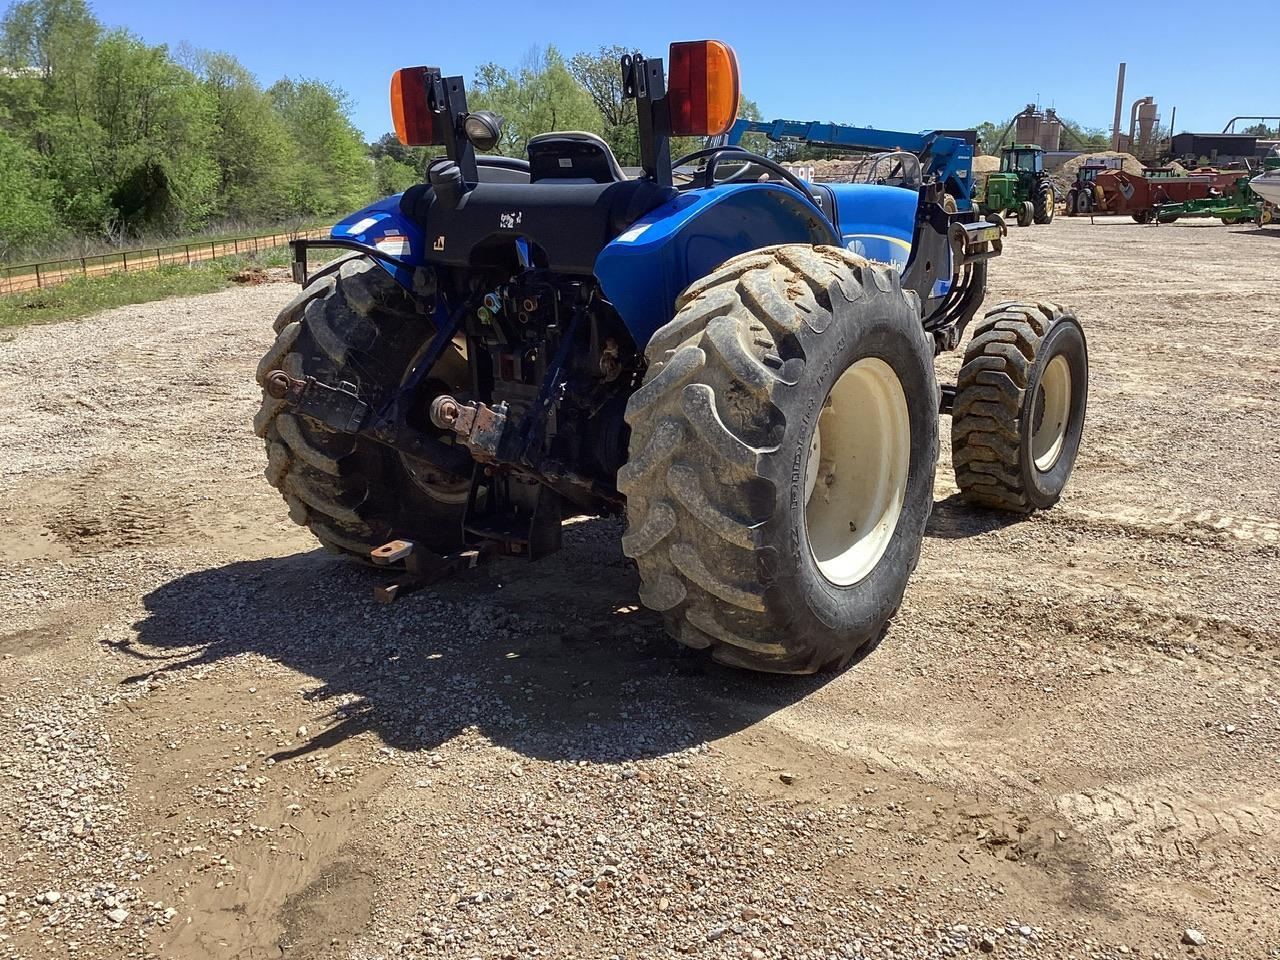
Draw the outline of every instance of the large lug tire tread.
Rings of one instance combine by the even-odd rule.
[[[293,412],[265,393],[253,427],[266,444],[266,479],[283,494],[292,520],[308,529],[328,550],[368,560],[370,551],[389,540],[405,536],[430,549],[444,551],[460,546],[463,505],[430,498],[414,483],[392,451],[373,442],[338,433]],[[257,377],[260,386],[271,371],[281,369],[296,379],[312,376],[325,383],[353,382],[366,397],[379,399],[399,384],[407,358],[430,331],[419,306],[378,264],[358,255],[340,257],[314,273],[308,285],[281,311],[275,323],[277,338],[258,366]]]
[[[1084,394],[1073,405],[1065,448],[1060,458],[1061,484],[1054,479],[1047,488],[1037,479],[1025,448],[1024,420],[1033,414],[1026,399],[1046,361],[1042,344],[1061,325],[1073,325],[1085,350],[1083,333],[1072,310],[1054,304],[1039,302],[1010,302],[994,307],[976,327],[965,354],[952,413],[952,455],[957,485],[966,500],[981,506],[1024,514],[1052,506],[1059,498],[1075,459],[1085,412]],[[1081,391],[1087,390],[1087,357],[1085,353],[1084,382],[1078,385]]]
[[[1034,199],[1034,223],[1038,225],[1045,225],[1052,222],[1055,212],[1056,203],[1052,186],[1046,183],[1039,190]]]
[[[675,319],[655,333],[646,349],[650,365],[643,384],[630,399],[626,418],[632,429],[630,460],[618,475],[618,487],[627,497],[628,528],[622,549],[638,563],[643,604],[661,613],[668,632],[686,646],[706,650],[720,663],[759,671],[802,674],[842,667],[860,650],[878,641],[901,601],[906,582],[918,561],[923,530],[932,504],[932,482],[936,465],[938,384],[932,373],[933,350],[920,323],[916,295],[903,290],[896,270],[872,264],[837,247],[788,245],[765,248],[735,258],[688,288],[678,301]],[[787,562],[771,532],[786,522],[782,505],[793,472],[788,419],[802,430],[801,416],[814,400],[804,393],[805,365],[813,358],[815,378],[821,356],[845,343],[831,305],[834,297],[847,297],[866,316],[890,316],[910,348],[911,362],[924,365],[928,382],[914,394],[904,385],[908,404],[927,409],[919,442],[932,452],[912,461],[917,525],[903,534],[906,557],[898,561],[902,578],[878,617],[843,635],[816,626],[786,602],[776,569]]]

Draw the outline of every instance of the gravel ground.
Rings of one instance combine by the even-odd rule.
[[[1047,295],[1078,307],[1089,334],[1094,377],[1085,444],[1070,493],[1054,511],[1016,522],[961,506],[945,467],[922,560],[900,615],[878,651],[844,674],[797,680],[739,675],[678,649],[637,601],[614,521],[571,523],[564,552],[535,566],[506,562],[387,607],[371,602],[377,575],[318,551],[261,477],[264,456],[248,425],[258,401],[252,372],[292,286],[282,283],[112,311],[82,322],[23,330],[0,348],[0,957],[672,957],[795,958],[1280,956],[1280,413],[1276,394],[1280,231],[1192,223],[1158,227],[1065,220],[1013,234],[994,270],[993,299]]]

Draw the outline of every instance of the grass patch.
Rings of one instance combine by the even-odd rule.
[[[76,278],[45,288],[0,296],[0,330],[8,330],[28,324],[47,323],[75,319],[113,308],[177,297],[191,296],[215,292],[233,285],[232,277],[247,268],[287,266],[290,261],[290,251],[286,246],[263,251],[255,256],[235,256],[201,261],[191,265],[168,265],[145,271]],[[318,265],[323,259],[318,250],[312,261]]]

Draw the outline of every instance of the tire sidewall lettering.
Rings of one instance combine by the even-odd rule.
[[[818,340],[812,347],[826,354],[814,377],[802,377],[793,389],[805,393],[804,413],[790,439],[789,489],[785,497],[786,537],[789,565],[776,584],[787,606],[803,606],[805,613],[791,620],[817,619],[825,629],[838,633],[865,632],[886,619],[896,609],[906,585],[905,571],[913,567],[932,502],[933,472],[937,450],[936,380],[932,368],[932,347],[922,345],[915,364],[901,354],[903,338],[923,338],[917,313],[904,301],[899,305],[881,298],[871,319],[837,318],[842,328],[840,338],[827,345]],[[834,585],[821,574],[813,558],[805,531],[804,487],[812,429],[836,380],[856,361],[876,357],[890,366],[899,378],[907,398],[912,435],[908,488],[899,524],[878,565],[861,582],[847,586]],[[924,516],[909,516],[914,502]],[[924,410],[917,399],[922,395],[930,398]],[[921,486],[928,487],[921,504]]]

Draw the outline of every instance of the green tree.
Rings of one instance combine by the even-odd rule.
[[[78,230],[83,227],[93,232],[108,231],[112,220],[102,178],[97,175],[95,150],[98,132],[92,116],[93,60],[102,30],[83,0],[29,0],[12,5],[0,25],[0,108],[9,118],[9,131],[43,159],[46,175],[54,182],[53,201],[60,214]]]
[[[619,45],[601,47],[594,53],[579,52],[569,60],[568,67],[573,77],[586,92],[600,115],[601,135],[609,144],[621,165],[638,165],[640,161],[635,99],[624,98],[620,62],[622,56],[632,51]]]
[[[38,244],[53,239],[58,232],[57,214],[52,202],[52,185],[41,176],[41,159],[35,151],[25,146],[0,127],[0,260],[23,253]]]
[[[422,176],[413,165],[399,161],[387,154],[374,158],[375,192],[377,196],[387,196],[403,192],[413,185],[422,181]]]
[[[318,215],[332,215],[357,209],[370,201],[374,193],[374,171],[365,144],[350,118],[350,99],[342,90],[319,81],[285,79],[276,83],[269,92],[275,106],[297,146],[299,162],[292,172],[292,202],[295,209]]]
[[[275,110],[271,99],[246,69],[231,56],[218,53],[198,54],[196,65],[205,88],[213,101],[214,127],[210,147],[218,178],[215,216],[254,221],[285,217],[294,212],[291,194],[292,185],[297,179],[298,153],[285,122]]]
[[[219,173],[212,153],[217,105],[209,91],[189,72],[173,62],[164,46],[150,47],[124,31],[114,31],[104,37],[94,52],[92,118],[97,135],[93,146],[97,168],[110,191],[109,197],[121,226],[128,231],[146,228],[192,229],[205,223],[215,207]]]
[[[123,31],[104,33],[82,0],[31,0],[13,5],[0,25],[0,64],[8,81],[0,85],[0,105],[12,120],[11,131],[21,131],[28,147],[40,154],[47,177],[54,185],[52,201],[63,222],[78,234],[116,236],[147,227],[191,227],[203,223],[211,210],[218,183],[208,148],[213,125],[211,102],[192,74],[175,64],[164,47],[150,47]]]
[[[219,218],[269,220],[302,214],[331,215],[356,209],[372,198],[375,186],[400,188],[425,165],[428,152],[422,151],[378,165],[349,119],[349,103],[344,93],[321,82],[283,80],[266,92],[235,58],[219,53],[172,54],[163,46],[151,46],[122,30],[105,31],[84,0],[19,0],[0,18],[0,135],[3,139],[0,249],[10,252],[60,232],[125,241],[142,232],[189,230]]]
[[[417,147],[409,147],[402,144],[394,133],[387,133],[369,146],[369,154],[376,163],[385,157],[411,168],[419,180],[425,176],[426,170],[431,160],[445,154],[443,146]]]
[[[1257,137],[1261,139],[1280,139],[1280,125],[1274,128],[1268,127],[1264,121],[1250,126],[1241,130],[1241,133]]]
[[[1004,130],[1009,126],[1010,120],[999,121],[1001,122],[983,121],[975,126],[979,143],[979,153],[990,155],[998,155],[1000,150],[1000,140]]]
[[[477,71],[469,101],[472,109],[489,109],[505,118],[503,133],[495,152],[510,156],[523,156],[529,139],[540,133],[561,130],[581,130],[602,135],[604,129],[603,118],[586,89],[575,79],[562,56],[553,45],[544,50],[532,49],[516,73],[492,63],[483,64]]]

